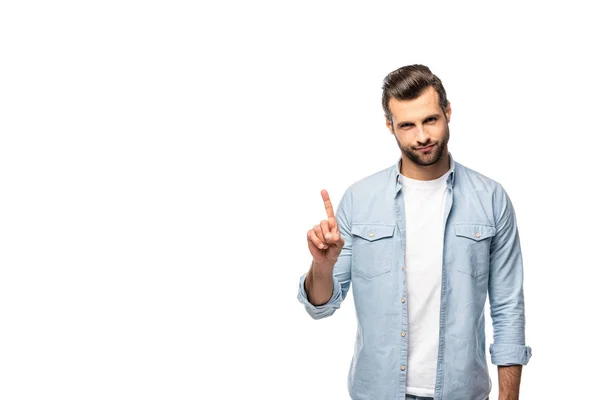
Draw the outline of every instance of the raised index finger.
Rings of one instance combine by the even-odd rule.
[[[323,199],[328,219],[331,218],[335,218],[332,204],[330,200],[328,192],[324,189],[321,192],[322,199]]]

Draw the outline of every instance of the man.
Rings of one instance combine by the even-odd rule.
[[[352,283],[358,326],[355,350],[348,376],[348,390],[353,400],[372,399],[392,400],[415,399],[455,400],[482,400],[490,398],[491,382],[486,361],[484,307],[488,293],[494,334],[490,349],[492,363],[498,366],[499,400],[518,400],[522,365],[527,365],[532,350],[525,345],[523,275],[521,252],[515,214],[510,199],[500,184],[454,161],[448,150],[451,107],[441,80],[423,65],[410,65],[392,72],[384,80],[382,101],[387,126],[401,149],[399,163],[352,184],[343,195],[335,216],[328,193],[321,191],[328,217],[308,231],[308,245],[313,261],[308,273],[300,278],[298,297],[314,320],[330,316],[340,307]]]

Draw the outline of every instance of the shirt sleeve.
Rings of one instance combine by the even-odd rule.
[[[531,357],[531,348],[525,344],[525,320],[522,258],[516,217],[512,203],[503,187],[499,185],[494,194],[494,216],[496,224],[496,234],[492,239],[490,251],[490,272],[488,286],[490,307],[493,329],[493,342],[490,346],[491,360],[493,364],[501,366],[516,365],[526,365]]]
[[[338,309],[339,309],[349,290],[351,282],[352,239],[349,218],[351,207],[351,194],[348,189],[341,200],[336,213],[336,220],[342,237],[344,241],[344,245],[336,263],[333,269],[333,291],[332,296],[328,302],[322,305],[316,306],[310,303],[304,286],[307,273],[301,276],[299,283],[297,298],[304,306],[309,315],[314,319],[319,319],[331,316]]]

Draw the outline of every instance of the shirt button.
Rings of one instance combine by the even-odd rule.
[[[477,237],[475,238],[480,238],[481,235],[480,232],[476,232],[475,236]]]
[[[371,231],[369,234],[370,237],[373,237],[374,235],[373,231],[372,233]]]
[[[405,299],[403,296],[401,299],[402,304],[403,303],[405,303]]]
[[[405,371],[406,368],[405,365],[403,365],[399,368],[403,371]]]
[[[405,267],[403,264],[402,269],[404,271],[405,271]]]
[[[401,334],[402,337],[405,337],[406,336],[406,332],[404,331],[402,331]]]

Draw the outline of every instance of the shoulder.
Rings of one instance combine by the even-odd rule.
[[[373,173],[354,182],[348,187],[347,192],[351,193],[354,196],[362,197],[363,196],[373,196],[380,195],[384,192],[388,191],[390,187],[395,183],[396,165],[391,166]]]
[[[495,180],[483,174],[456,162],[455,164],[455,188],[459,189],[463,195],[471,195],[476,196],[486,202],[490,201],[492,205],[495,215],[512,208],[511,200],[502,184]]]
[[[395,182],[397,170],[396,164],[373,173],[354,182],[348,186],[342,198],[341,204],[346,208],[351,208],[355,206],[354,210],[358,212],[361,209],[372,209],[372,206],[379,209],[388,199],[393,199],[393,195],[389,195],[395,188]]]
[[[480,196],[490,196],[492,199],[506,196],[506,192],[502,185],[497,181],[481,173],[463,165],[455,161],[455,187],[459,188],[463,193],[474,192],[473,194]]]

